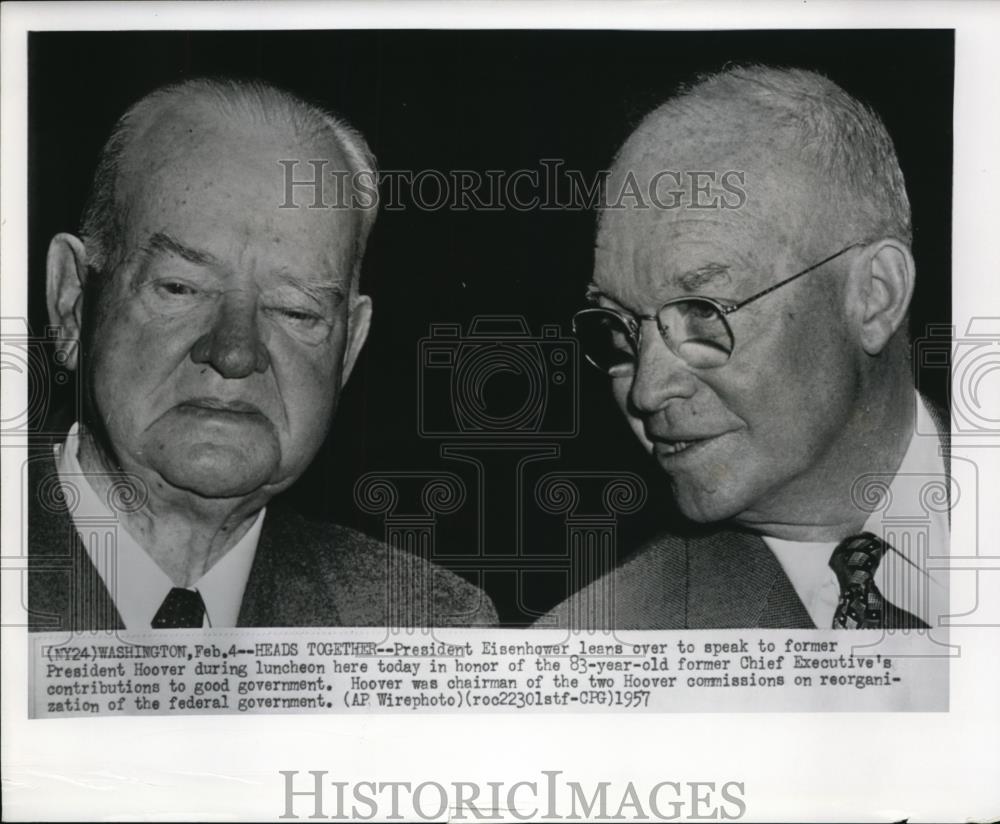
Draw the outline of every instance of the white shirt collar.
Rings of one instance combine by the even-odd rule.
[[[928,572],[927,554],[947,554],[950,541],[947,506],[928,507],[925,498],[934,491],[928,487],[940,482],[939,489],[947,490],[948,483],[942,454],[940,434],[922,397],[917,394],[914,432],[899,468],[886,485],[888,490],[876,496],[877,506],[868,517],[863,529],[885,539],[893,549],[882,560],[876,571],[875,583],[885,598],[895,605],[917,616],[930,626],[938,625],[940,617],[947,614],[948,588],[943,572]],[[776,557],[817,628],[830,628],[840,593],[836,575],[829,566],[829,558],[837,542],[798,542],[762,536]],[[880,478],[873,475],[871,480],[877,485]]]
[[[78,426],[75,422],[63,444],[55,448],[57,469],[60,481],[76,490],[78,502],[71,510],[72,520],[87,553],[112,597],[126,629],[136,631],[149,630],[154,615],[173,586],[173,582],[126,529],[110,506],[98,496],[78,461],[79,438]],[[246,535],[189,588],[199,591],[206,606],[205,627],[234,627],[237,623],[244,592],[258,544],[265,512],[262,508]]]

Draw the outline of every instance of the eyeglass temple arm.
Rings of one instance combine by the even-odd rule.
[[[817,269],[852,249],[861,247],[867,244],[861,242],[857,242],[847,246],[813,265],[733,305],[723,308],[723,314],[727,315],[763,297],[780,288]]]

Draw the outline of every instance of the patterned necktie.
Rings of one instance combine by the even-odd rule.
[[[846,539],[837,546],[828,563],[836,574],[841,590],[841,595],[832,623],[833,628],[858,629],[883,628],[928,628],[927,624],[915,616],[893,605],[884,599],[874,582],[875,572],[884,554],[890,549],[889,545],[873,534],[866,532]]]
[[[170,591],[152,620],[151,626],[155,629],[184,628],[199,628],[203,626],[205,611],[205,607],[202,597],[199,592],[182,588],[174,587]]]

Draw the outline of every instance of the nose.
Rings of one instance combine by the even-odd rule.
[[[629,392],[630,402],[637,413],[645,415],[657,412],[670,401],[677,398],[690,398],[696,391],[696,379],[685,362],[669,348],[661,336],[653,320],[645,320],[635,365],[635,370]]]
[[[198,364],[209,364],[223,377],[229,379],[245,378],[256,372],[263,373],[268,369],[270,362],[268,352],[260,335],[255,298],[249,295],[228,293],[221,298],[211,328],[196,341],[191,351],[192,360]]]

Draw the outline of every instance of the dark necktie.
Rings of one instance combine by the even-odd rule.
[[[205,605],[199,592],[182,588],[174,587],[170,591],[152,620],[151,626],[155,629],[184,628],[199,628],[203,626],[205,611]]]
[[[883,556],[890,549],[889,545],[873,534],[866,532],[846,539],[837,546],[828,563],[836,574],[841,590],[841,595],[833,620],[833,628],[859,629],[882,628],[928,628],[927,624],[915,616],[893,605],[884,599],[874,582],[874,575]]]

